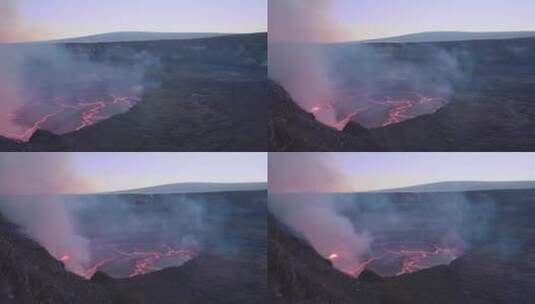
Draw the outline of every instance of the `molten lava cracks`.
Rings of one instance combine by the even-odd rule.
[[[81,276],[89,279],[98,271],[103,271],[114,277],[120,278],[125,277],[132,277],[149,273],[155,271],[161,270],[168,267],[177,267],[194,258],[198,255],[197,248],[189,246],[173,245],[159,245],[143,244],[141,245],[135,245],[128,248],[124,245],[109,245],[99,250],[98,257],[96,257],[82,269],[76,269],[74,272]],[[69,255],[64,255],[58,259],[69,267],[70,259]]]
[[[74,104],[72,101],[68,103],[61,99],[56,99],[46,104],[46,107],[35,108],[31,114],[25,114],[9,113],[5,119],[10,119],[16,122],[20,126],[19,130],[13,131],[0,131],[0,135],[21,141],[28,141],[37,129],[41,129],[49,131],[56,134],[63,134],[78,130],[109,118],[117,114],[125,112],[130,109],[142,99],[137,94],[121,95],[116,95],[112,94],[105,97],[92,100],[78,99]]]
[[[448,246],[431,243],[414,243],[410,245],[412,246],[395,244],[375,244],[374,253],[366,257],[359,259],[360,263],[356,266],[341,270],[350,275],[357,277],[360,273],[366,269],[370,269],[382,276],[397,276],[418,271],[439,265],[446,265],[450,263],[461,255],[461,250],[457,247],[452,245]],[[333,263],[340,258],[340,254],[334,252],[328,257]]]
[[[398,94],[395,98],[389,95],[379,96],[376,94],[364,94],[348,93],[343,95],[335,102],[331,101],[321,102],[307,110],[314,115],[315,119],[323,124],[339,130],[343,130],[349,122],[353,121],[367,128],[372,128],[383,127],[402,122],[416,117],[421,115],[433,113],[445,105],[448,101],[441,97],[426,96],[419,93],[410,93]]]

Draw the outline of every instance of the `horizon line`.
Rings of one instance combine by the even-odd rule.
[[[531,180],[446,180],[416,184],[403,185],[389,188],[382,188],[366,190],[359,190],[335,191],[299,191],[295,190],[289,191],[270,191],[270,193],[275,194],[307,194],[305,193],[312,194],[323,194],[321,193],[330,194],[335,194],[358,193],[375,193],[389,191],[402,190],[406,188],[410,188],[414,187],[446,183],[523,183],[530,182],[535,183],[535,178]],[[470,191],[485,191],[483,190],[467,190]],[[511,188],[511,190],[520,190],[515,188]],[[508,190],[506,189],[498,189],[501,190]],[[493,189],[487,189],[489,191]],[[456,192],[454,191],[448,191],[451,192]]]
[[[0,196],[54,196],[58,195],[62,196],[75,195],[91,195],[114,194],[126,194],[129,192],[143,190],[152,188],[169,186],[176,185],[194,184],[217,185],[232,185],[255,184],[265,184],[267,189],[268,181],[259,181],[237,182],[226,182],[208,181],[204,182],[200,181],[193,181],[191,182],[183,182],[149,185],[145,186],[122,189],[107,190],[101,191],[92,191],[82,192],[84,191],[76,192],[68,192],[46,193],[39,193],[17,194],[6,194],[0,193]],[[184,193],[207,193],[205,192],[181,192]]]
[[[182,32],[178,31],[151,31],[129,30],[120,30],[122,31],[103,32],[84,34],[77,36],[67,36],[55,38],[46,38],[34,40],[26,40],[7,42],[0,42],[0,45],[33,43],[46,42],[60,42],[64,40],[79,39],[86,38],[94,36],[106,35],[110,34],[133,33],[158,34],[205,34],[222,36],[241,35],[254,34],[267,33],[267,30],[263,31],[241,32],[234,32],[200,31],[192,31],[190,32],[186,31]],[[193,39],[204,39],[202,38],[190,38]],[[130,42],[128,41],[116,41],[119,42]],[[165,40],[174,40],[172,39],[162,39]],[[215,37],[207,37],[206,39]],[[187,39],[180,39],[183,40],[189,40]],[[160,38],[155,40],[161,40]]]

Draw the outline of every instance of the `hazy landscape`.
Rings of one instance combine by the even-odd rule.
[[[275,151],[486,151],[527,151],[533,149],[534,108],[530,104],[535,95],[533,90],[535,42],[532,32],[518,33],[464,33],[439,32],[417,34],[378,41],[330,44],[294,47],[312,53],[313,60],[319,60],[324,68],[322,72],[331,84],[326,98],[319,94],[316,101],[312,98],[301,100],[299,91],[286,83],[283,75],[272,78],[280,85],[271,85],[270,99],[273,104],[271,122],[271,149]],[[286,53],[290,46],[279,48]],[[285,74],[282,66],[279,74]]]
[[[531,287],[535,281],[535,227],[532,222],[535,193],[534,189],[505,189],[500,182],[495,189],[465,191],[467,183],[459,182],[444,192],[403,192],[281,194],[269,199],[269,292],[272,303],[524,303],[528,303],[534,295]]]
[[[266,70],[267,66],[267,33],[229,35],[213,33],[161,33],[121,32],[55,41],[11,44],[0,44],[0,52],[2,60],[1,81],[4,109],[0,126],[0,150],[5,151],[242,151],[265,151],[267,134]]]
[[[137,194],[133,193],[54,196],[3,196],[0,200],[0,270],[0,302],[6,303],[176,303],[177,298],[183,303],[266,303],[266,195],[266,190],[241,191],[239,186],[229,192],[163,193]],[[46,213],[32,214],[32,206]],[[184,191],[189,185],[174,185]]]

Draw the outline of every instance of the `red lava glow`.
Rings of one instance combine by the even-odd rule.
[[[411,273],[435,266],[448,264],[461,255],[461,250],[453,246],[445,246],[433,245],[429,248],[407,249],[408,248],[392,249],[385,249],[381,253],[361,259],[359,265],[350,269],[340,269],[344,272],[357,278],[363,270],[370,269],[384,276],[396,276]],[[334,253],[329,256],[330,260],[338,258],[338,254]]]
[[[430,106],[433,112],[447,103],[447,100],[439,97],[427,97],[420,94],[415,94],[417,98],[413,99],[405,99],[395,100],[388,96],[386,102],[385,100],[382,104],[387,106],[391,109],[389,109],[386,121],[382,125],[383,127],[394,124],[416,117],[416,113],[413,113],[410,111],[420,106]],[[422,114],[427,112],[425,110]]]
[[[401,258],[402,263],[401,268],[395,275],[400,275],[410,273],[431,267],[435,263],[443,262],[448,263],[452,261],[460,255],[460,250],[455,247],[450,247],[434,245],[434,249],[430,250],[404,249],[396,250],[390,250],[385,254]]]
[[[130,253],[120,253],[128,258],[133,258],[135,261],[135,267],[128,277],[133,277],[139,275],[145,274],[155,270],[159,270],[159,268],[154,266],[156,262],[162,259],[169,258],[180,258],[186,261],[190,259],[196,255],[194,251],[187,249],[179,249],[171,248],[170,246],[164,245],[164,250],[160,251],[134,251]]]
[[[88,265],[83,267],[70,267],[70,269],[77,269],[73,271],[83,277],[90,279],[97,271],[101,271],[113,274],[120,277],[133,277],[160,270],[167,267],[178,266],[196,257],[198,254],[196,248],[180,248],[167,245],[162,245],[158,248],[151,250],[147,250],[133,249],[128,251],[117,249],[106,252],[107,256],[99,259],[96,259]],[[71,260],[67,254],[59,259],[63,263],[68,267]]]
[[[407,93],[402,97],[395,98],[390,96],[379,97],[363,94],[357,96],[353,95],[349,95],[342,98],[336,102],[322,102],[307,110],[320,122],[337,130],[342,131],[350,121],[355,121],[367,128],[383,127],[399,123],[414,118],[423,114],[427,114],[435,112],[446,104],[448,101],[441,97],[434,97],[428,96],[418,93]],[[360,106],[352,106],[357,103]]]
[[[94,124],[117,114],[122,113],[128,110],[141,100],[140,96],[134,95],[121,96],[117,95],[111,95],[106,98],[101,98],[93,101],[79,100],[74,104],[68,104],[58,99],[53,104],[53,110],[49,110],[35,118],[33,118],[31,123],[27,123],[20,131],[3,134],[4,136],[21,141],[28,141],[37,129],[43,129],[58,134],[62,134],[79,130],[83,128]],[[7,116],[13,118],[15,114],[10,114]]]
[[[313,114],[316,120],[322,123],[338,130],[342,131],[345,127],[359,111],[357,110],[344,116],[343,118],[339,118],[334,104],[327,101],[323,106],[315,106],[308,111]]]
[[[338,254],[334,253],[332,254],[330,254],[329,257],[330,260],[334,260],[338,258],[339,257]]]
[[[85,278],[89,279],[102,267],[107,263],[113,261],[113,259],[106,259],[98,261],[97,262],[87,268],[79,273],[78,274]]]

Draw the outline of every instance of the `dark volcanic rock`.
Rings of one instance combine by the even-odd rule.
[[[381,282],[385,280],[380,276],[371,270],[367,269],[366,269],[358,276],[358,280],[360,281],[369,282]]]
[[[251,269],[251,261],[234,259],[211,255],[202,255],[179,267],[165,269],[161,271],[120,281],[121,288],[140,302],[149,304],[153,303],[170,304],[181,303],[185,304],[192,303],[220,304],[249,303],[267,303],[265,272],[262,268]]]
[[[269,227],[268,274],[270,303],[315,303],[375,303],[374,291],[369,289],[362,290],[361,285],[357,280],[335,270],[330,262],[320,256],[305,242],[292,236],[273,216],[269,215],[268,223]]]
[[[354,123],[347,126],[347,132],[340,132],[332,128],[326,126],[316,121],[312,114],[306,112],[293,102],[293,101],[286,91],[280,86],[275,84],[270,84],[269,95],[271,105],[270,128],[271,129],[270,144],[270,151],[288,151],[292,152],[309,151],[350,151],[357,147],[363,151],[380,151],[382,149],[371,136],[368,130]]]
[[[529,304],[535,296],[535,291],[532,287],[535,282],[535,254],[532,250],[519,253],[515,257],[497,258],[494,250],[478,250],[462,256],[449,265],[438,266],[412,273],[393,277],[382,278],[368,271],[363,272],[357,280],[339,272],[332,267],[331,263],[320,256],[305,242],[291,235],[283,225],[270,215],[269,220],[269,295],[272,303],[286,304],[303,303],[331,303],[416,304],[455,304],[512,303]]]
[[[4,304],[61,304],[66,303],[93,304],[97,303],[108,304],[119,304],[128,303],[119,301],[113,296],[113,292],[100,285],[81,278],[67,271],[62,264],[49,255],[47,251],[36,243],[26,238],[17,231],[17,227],[6,222],[0,217],[0,303]]]
[[[468,254],[457,260],[451,263],[451,267],[461,276],[460,285],[464,295],[473,299],[478,299],[472,303],[531,303],[535,297],[535,291],[533,287],[535,283],[535,252],[527,252],[505,257],[497,256],[488,250],[481,250],[476,252]]]
[[[91,281],[99,285],[104,287],[109,292],[112,299],[113,303],[118,304],[124,304],[139,303],[128,295],[120,290],[118,282],[114,279],[103,272],[98,271],[91,277]]]
[[[489,96],[484,100],[471,100],[460,97],[454,99],[442,109],[433,114],[419,117],[399,124],[377,129],[371,131],[374,137],[385,144],[387,150],[394,151],[532,151],[535,147],[535,107],[531,105],[530,98],[521,97],[508,100]]]
[[[184,193],[180,194],[113,194],[76,196],[75,200],[83,204],[100,202],[102,206],[98,210],[85,212],[84,218],[77,222],[78,232],[85,236],[89,234],[99,235],[99,232],[88,228],[98,222],[104,234],[109,235],[110,221],[116,222],[117,216],[102,216],[123,210],[114,205],[119,200],[131,203],[130,211],[145,216],[149,210],[153,211],[150,217],[171,214],[169,218],[177,228],[175,213],[168,212],[177,205],[189,203],[202,210],[206,215],[203,219],[203,239],[198,256],[183,265],[129,278],[116,279],[103,272],[96,272],[89,281],[67,271],[62,263],[53,258],[45,249],[19,232],[19,228],[0,217],[0,303],[11,304],[69,303],[82,304],[112,304],[239,303],[267,303],[267,270],[266,209],[267,191],[245,191],[239,192]],[[144,238],[127,228],[129,233],[136,234],[127,240],[140,240]],[[98,247],[98,237],[90,239],[92,246]],[[11,198],[0,197],[0,204]],[[155,235],[157,239],[161,234],[161,230],[156,230]],[[201,236],[191,232],[197,238],[201,241]],[[122,239],[112,235],[112,240]],[[135,265],[121,265],[128,268]]]
[[[71,48],[90,52],[96,61],[100,56],[106,57],[110,53],[117,62],[136,60],[130,54],[144,53],[157,59],[162,68],[150,72],[150,78],[159,85],[146,89],[141,101],[128,111],[80,130],[57,137],[41,133],[35,135],[31,143],[22,146],[33,151],[243,151],[267,151],[268,142],[267,64],[267,33],[224,36],[204,39],[75,44],[67,44]],[[0,152],[16,149],[18,145],[0,140]],[[122,53],[114,54],[119,49]]]
[[[9,152],[21,152],[25,150],[25,145],[23,144],[7,138],[0,136],[0,151]]]
[[[207,214],[225,213],[225,220],[216,215],[214,220],[218,222],[215,240],[204,243],[198,256],[179,267],[170,268],[140,276],[118,280],[121,290],[137,299],[141,304],[210,303],[224,304],[229,303],[260,304],[267,303],[267,238],[266,209],[267,191],[248,191],[244,192],[175,194],[172,202],[180,204],[182,199],[193,202]],[[210,230],[212,216],[206,216],[207,220],[202,222],[205,230]],[[206,239],[212,239],[211,232],[206,231]],[[157,202],[151,200],[146,206],[154,206]],[[159,196],[154,194],[153,199],[157,200]]]
[[[46,150],[56,152],[61,151],[65,151],[68,149],[63,145],[61,136],[52,133],[45,130],[38,129],[32,136],[29,140],[30,149],[40,150],[40,147],[46,147]]]
[[[281,93],[282,89],[276,87],[270,95],[273,106],[271,121],[272,134],[271,139],[271,150],[276,151],[367,151],[371,150],[386,151],[535,151],[535,67],[535,38],[517,39],[431,43],[391,44],[387,43],[373,46],[389,52],[393,59],[416,65],[426,63],[418,61],[423,57],[429,56],[429,51],[441,49],[449,53],[470,55],[471,70],[466,81],[453,84],[454,92],[449,98],[449,103],[435,113],[414,118],[401,123],[368,130],[350,124],[342,133],[325,127],[314,121],[296,106],[286,94]],[[332,47],[341,49],[342,54],[352,54],[351,48],[359,46],[349,44]],[[524,51],[514,53],[515,49]]]

